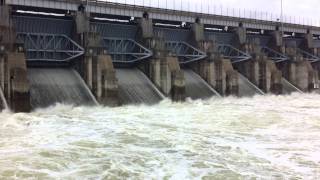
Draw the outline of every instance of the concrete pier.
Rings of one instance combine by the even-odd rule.
[[[290,60],[278,63],[277,62],[277,67],[282,73],[284,78],[285,78],[292,84],[301,90],[305,92],[309,92],[314,90],[318,88],[319,80],[318,71],[313,68],[310,61],[309,61],[298,54],[298,48],[295,43],[293,46],[286,46],[283,41],[282,34],[278,29],[271,34],[272,40],[269,44],[271,48],[288,56]],[[304,49],[309,45],[308,52],[311,48],[309,47],[312,46],[312,40],[309,35],[306,35],[306,43],[304,43]]]
[[[314,70],[310,62],[309,62],[298,56],[291,56],[291,61],[289,62],[285,62],[278,64],[279,70],[280,68],[283,73],[284,77],[290,82],[301,90],[305,92],[309,92],[312,91],[317,88],[317,85],[319,80],[318,71]]]
[[[23,52],[13,52],[8,54],[9,77],[10,79],[8,83],[7,99],[9,100],[10,108],[15,112],[28,112],[31,110],[30,101],[30,87],[29,82],[27,78],[27,69],[25,56]]]
[[[76,39],[85,49],[85,54],[83,58],[83,69],[81,70],[83,77],[89,88],[92,92],[100,104],[110,106],[115,106],[119,105],[118,88],[118,84],[115,71],[111,57],[108,53],[107,50],[102,47],[102,41],[101,37],[98,33],[90,31],[90,14],[86,13],[84,9],[80,9],[76,13],[75,19],[77,36]]]
[[[259,39],[248,40],[246,30],[240,22],[238,29],[237,27],[235,31],[235,36],[234,45],[241,50],[251,55],[252,59],[248,61],[237,63],[234,65],[236,69],[251,81],[255,85],[258,87],[265,93],[282,94],[282,84],[281,80],[282,78],[282,74],[277,68],[274,61],[270,59],[264,54],[261,51],[261,47]]]
[[[221,95],[225,96],[226,95],[238,95],[238,73],[234,70],[230,60],[225,58],[220,54],[218,53],[216,44],[213,41],[205,40],[204,35],[204,26],[198,18],[194,24],[193,23],[191,34],[191,43],[197,48],[201,50],[207,54],[207,58],[201,61],[196,62],[189,66],[197,73],[210,85]]]
[[[185,80],[183,72],[180,68],[180,66],[177,58],[170,55],[167,51],[165,47],[165,40],[158,34],[154,34],[152,19],[149,19],[148,15],[149,14],[145,13],[143,18],[140,19],[138,25],[138,32],[135,38],[140,42],[146,47],[153,51],[153,56],[149,64],[149,71],[146,73],[156,86],[159,87],[162,92],[165,96],[170,97],[174,101],[184,101],[186,96],[185,93]]]
[[[0,87],[2,90],[5,98],[11,110],[15,112],[28,112],[31,110],[30,101],[30,88],[29,83],[27,77],[27,72],[26,59],[24,53],[24,49],[22,45],[16,43],[15,38],[16,34],[10,22],[10,8],[7,6],[0,6],[0,69]]]
[[[283,90],[282,85],[282,73],[276,66],[275,62],[267,57],[266,55],[261,52],[261,47],[259,39],[254,39],[254,40],[250,42],[250,41],[245,44],[245,51],[252,56],[252,59],[249,64],[245,64],[240,65],[240,72],[242,72],[245,76],[249,78],[249,80],[260,88],[265,93],[282,94]]]
[[[304,36],[304,39],[302,44],[301,44],[299,48],[313,55],[314,55],[320,59],[320,42],[318,39],[318,43],[315,43],[315,40],[312,33],[311,32],[309,28]],[[310,88],[313,90],[317,89],[318,91],[320,87],[319,81],[320,77],[320,61],[315,61],[317,62],[310,62],[311,66],[312,66],[313,74],[316,77],[311,77],[313,80],[314,81]]]
[[[30,103],[30,94],[29,89],[30,91],[29,83],[27,77],[27,71],[24,53],[22,52],[14,52],[5,50],[4,54],[0,54],[0,63],[1,69],[0,67],[1,85],[1,90],[11,110],[15,112],[28,112],[31,110]]]

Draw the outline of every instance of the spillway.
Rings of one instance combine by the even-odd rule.
[[[155,104],[161,101],[164,97],[161,93],[145,75],[141,71],[136,68],[129,69],[123,68],[116,69],[116,74],[118,79],[119,89],[119,96],[121,104],[151,104],[149,105]]]
[[[3,92],[0,86],[0,110],[3,109],[7,109],[8,108],[8,104],[7,103]]]
[[[290,94],[294,92],[303,92],[300,90],[289,82],[289,81],[284,78],[282,78],[283,92],[283,94]]]
[[[54,104],[59,103],[74,105],[76,106],[81,105],[97,105],[97,102],[91,92],[88,88],[85,83],[80,76],[75,70],[68,68],[28,68],[28,78],[30,82],[31,87],[30,91],[31,97],[31,106],[34,108],[40,108],[47,107]]]
[[[239,96],[242,97],[248,97],[256,95],[264,95],[264,92],[261,90],[256,86],[252,83],[245,77],[241,74],[239,72]]]
[[[184,73],[186,86],[186,97],[188,97],[192,99],[208,99],[214,96],[221,96],[197,74],[191,70],[189,69],[183,69]]]

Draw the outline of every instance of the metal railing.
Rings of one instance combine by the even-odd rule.
[[[266,21],[277,23],[281,20],[281,14],[267,12],[265,11],[250,10],[239,8],[230,7],[215,3],[209,0],[194,1],[190,0],[179,0],[175,1],[163,0],[87,0],[55,0],[51,4],[62,2],[66,2],[70,3],[88,5],[89,10],[90,12],[90,5],[111,5],[128,7],[141,8],[148,10],[148,8],[170,10],[179,12],[184,13],[194,13],[206,15],[215,15],[231,17],[235,17],[243,19],[248,19]],[[320,19],[302,17],[298,17],[290,15],[283,15],[282,19],[284,23],[299,25],[314,26],[320,26]],[[14,4],[19,1],[19,4],[28,4],[24,1],[28,0],[6,0],[6,4]]]
[[[213,2],[209,0],[202,0],[198,1],[188,0],[179,0],[175,1],[165,0],[108,0],[89,0],[88,4],[92,3],[109,4],[114,4],[118,5],[121,4],[127,6],[136,6],[140,7],[164,9],[178,11],[190,12],[204,14],[213,15],[217,15],[250,19],[277,22],[281,19],[281,14],[266,12],[267,11],[248,10],[244,9],[225,6]],[[315,19],[303,17],[298,16],[298,17],[290,15],[286,15],[284,14],[282,19],[284,23],[297,24],[315,26],[320,26],[320,19],[315,20]],[[87,4],[87,0],[77,0],[82,2],[84,5]]]

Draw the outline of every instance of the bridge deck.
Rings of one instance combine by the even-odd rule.
[[[272,21],[252,19],[218,15],[200,13],[175,10],[161,9],[152,7],[136,6],[124,4],[96,1],[91,0],[87,8],[90,13],[105,14],[124,16],[133,17],[142,17],[142,14],[146,11],[148,11],[151,18],[161,20],[184,22],[188,22],[193,23],[196,17],[200,17],[203,23],[213,25],[228,26],[237,27],[240,22],[243,22],[243,25],[247,28],[269,30],[275,30],[277,25],[280,23]],[[54,9],[63,10],[71,10],[76,11],[78,7],[81,3],[85,4],[85,1],[77,0],[7,0],[6,3],[13,6],[17,6],[27,8],[33,7],[38,8]],[[314,34],[320,35],[320,27],[309,26],[293,24],[289,23],[283,23],[284,31],[299,33],[307,33],[307,29],[311,29],[311,32]]]

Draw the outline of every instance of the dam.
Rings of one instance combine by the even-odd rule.
[[[46,0],[42,1],[26,0],[1,0],[0,12],[0,109],[10,109],[14,112],[29,112],[36,109],[49,107],[58,103],[79,106],[92,106],[151,105],[157,104],[166,98],[181,103],[188,98],[204,100],[216,97],[236,96],[241,97],[252,97],[256,95],[277,94],[275,95],[318,91],[319,87],[320,39],[320,31],[319,27],[244,18],[162,9],[157,8],[105,2],[91,1],[86,5],[84,1]]]
[[[127,0],[0,0],[0,179],[160,179],[185,180],[204,179],[320,179],[320,101],[319,80],[320,28],[302,23],[281,21],[274,16],[243,16],[246,12],[229,11],[229,15],[203,8],[201,12],[180,7],[173,9],[149,5],[150,1],[136,0],[130,5]],[[268,1],[241,0],[241,5],[232,0],[234,10],[240,5],[248,6],[257,3],[260,7],[275,6],[280,0]],[[310,2],[297,3],[286,1],[285,6],[302,7],[313,6]],[[168,1],[169,5],[177,5],[179,1]],[[187,6],[189,1],[183,0],[180,5]],[[211,8],[217,4],[210,0]],[[193,0],[198,6],[203,2]],[[302,15],[297,8],[296,14]]]

